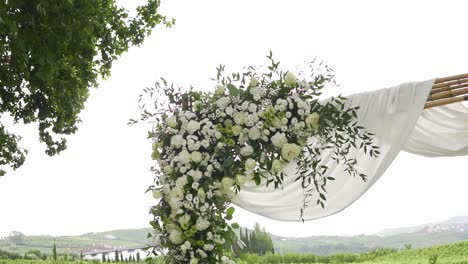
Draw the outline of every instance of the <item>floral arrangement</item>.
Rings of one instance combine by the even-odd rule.
[[[271,52],[268,57],[272,64],[263,72],[251,66],[242,73],[225,74],[223,65],[218,68],[215,91],[211,93],[196,91],[192,88],[185,92],[162,79],[152,88],[146,88],[145,92],[154,103],[155,108],[151,112],[146,105],[142,105],[141,120],[156,121],[155,125],[149,136],[153,141],[153,159],[158,162],[152,169],[156,174],[155,183],[148,189],[159,202],[151,209],[154,219],[151,224],[156,232],[152,235],[155,242],[153,253],[165,253],[168,263],[235,263],[225,253],[235,241],[234,229],[240,228],[237,223],[229,223],[233,218],[234,208],[229,206],[231,200],[247,181],[253,181],[258,185],[262,183],[275,188],[280,188],[286,176],[282,169],[287,162],[296,162],[299,173],[296,180],[301,181],[306,197],[302,202],[301,216],[311,200],[323,207],[326,201],[326,183],[335,179],[323,176],[328,169],[320,161],[320,152],[333,148],[335,161],[344,164],[350,175],[366,180],[366,176],[355,169],[356,159],[347,155],[351,148],[359,148],[372,156],[379,155],[378,148],[372,145],[372,135],[356,123],[356,108],[345,108],[345,98],[340,96],[321,103],[318,98],[326,86],[336,86],[332,70],[326,66],[318,67],[315,61],[309,63],[310,74],[306,79],[301,72],[297,76],[290,71],[284,72],[279,69],[279,62],[274,62]]]

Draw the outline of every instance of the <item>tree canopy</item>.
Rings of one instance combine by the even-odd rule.
[[[51,156],[59,153],[66,148],[66,139],[62,136],[75,133],[80,120],[78,115],[83,108],[90,88],[98,85],[97,80],[100,76],[104,78],[110,75],[112,63],[131,46],[140,45],[156,25],[161,24],[170,26],[175,22],[158,13],[160,0],[147,0],[146,4],[137,8],[135,16],[131,17],[129,11],[116,5],[115,0],[12,0],[0,1],[0,177],[5,173],[1,166],[8,166],[17,170],[24,162],[27,151],[19,145],[21,137],[8,131],[1,121],[4,116],[12,117],[15,123],[38,123],[39,141],[46,144],[46,153]]]

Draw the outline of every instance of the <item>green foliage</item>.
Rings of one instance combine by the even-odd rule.
[[[98,78],[109,76],[112,64],[120,55],[128,50],[130,46],[140,45],[156,25],[161,23],[170,26],[174,23],[158,13],[160,0],[148,0],[146,5],[138,7],[136,17],[130,17],[128,11],[117,6],[115,0],[79,0],[58,1],[52,0],[14,0],[16,1],[0,1],[0,118],[4,115],[12,117],[15,123],[38,123],[40,141],[46,144],[48,156],[58,154],[66,148],[66,140],[58,137],[75,133],[79,120],[78,115],[83,108],[90,87],[96,87]],[[17,144],[21,137],[10,133],[0,122],[0,165],[5,165],[15,169],[21,166],[25,159],[26,151]],[[0,170],[0,176],[4,174],[5,170]]]
[[[274,246],[270,235],[263,227],[263,230],[257,222],[254,226],[254,231],[250,230],[241,228],[239,231],[239,235],[237,243],[233,247],[234,252],[238,255],[246,253],[251,253],[259,255],[265,255],[269,253],[274,254]]]
[[[53,245],[52,254],[53,260],[56,261],[57,259],[57,250],[55,242]]]

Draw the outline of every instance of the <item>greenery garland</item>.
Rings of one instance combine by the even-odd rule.
[[[315,61],[309,63],[310,76],[295,75],[290,71],[284,72],[279,69],[279,62],[275,62],[270,51],[268,58],[271,64],[265,72],[249,66],[243,73],[224,74],[224,65],[217,69],[217,86],[212,94],[191,89],[185,92],[163,79],[153,87],[144,90],[156,109],[149,110],[146,104],[141,103],[142,114],[139,120],[157,121],[149,136],[153,141],[153,158],[158,163],[151,169],[156,173],[155,183],[149,189],[158,201],[151,209],[154,219],[151,223],[155,231],[153,253],[166,255],[168,263],[234,263],[225,252],[225,244],[233,245],[235,241],[234,229],[240,228],[237,223],[227,223],[233,219],[234,208],[229,206],[231,200],[247,181],[253,181],[258,185],[265,184],[279,190],[286,175],[282,169],[285,163],[296,162],[299,172],[296,180],[300,180],[306,196],[302,203],[301,216],[314,197],[317,205],[324,207],[326,200],[326,184],[335,178],[323,176],[329,168],[322,164],[320,158],[323,151],[330,149],[334,152],[333,160],[346,166],[345,170],[352,176],[366,180],[366,176],[356,170],[357,159],[349,155],[351,149],[360,149],[370,156],[379,156],[378,148],[372,144],[372,134],[356,124],[357,108],[345,108],[345,98],[340,96],[322,102],[318,100],[324,88],[331,85],[335,86],[333,71],[320,63],[319,70]],[[130,119],[130,125],[139,121]]]

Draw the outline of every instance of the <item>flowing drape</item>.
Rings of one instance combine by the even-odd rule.
[[[424,105],[435,80],[421,82],[405,83],[395,87],[348,96],[347,107],[359,106],[358,115],[358,123],[369,131],[375,134],[374,141],[380,148],[381,155],[377,158],[373,158],[360,151],[355,150],[349,154],[358,159],[357,169],[368,176],[368,182],[364,182],[359,178],[354,178],[344,171],[343,165],[338,165],[331,158],[333,153],[330,151],[322,152],[321,161],[330,168],[325,176],[331,176],[337,180],[327,182],[327,199],[324,209],[315,203],[316,198],[311,199],[303,215],[304,220],[310,220],[327,216],[338,212],[346,208],[367,191],[383,174],[401,150],[430,157],[468,155],[468,109],[460,103],[424,110]],[[301,187],[300,181],[296,181],[296,167],[295,163],[289,163],[283,168],[287,176],[281,190],[275,190],[272,186],[266,187],[264,182],[258,186],[251,182],[246,183],[232,201],[236,205],[250,211],[269,218],[282,221],[301,221],[300,209],[302,208],[305,195]]]

